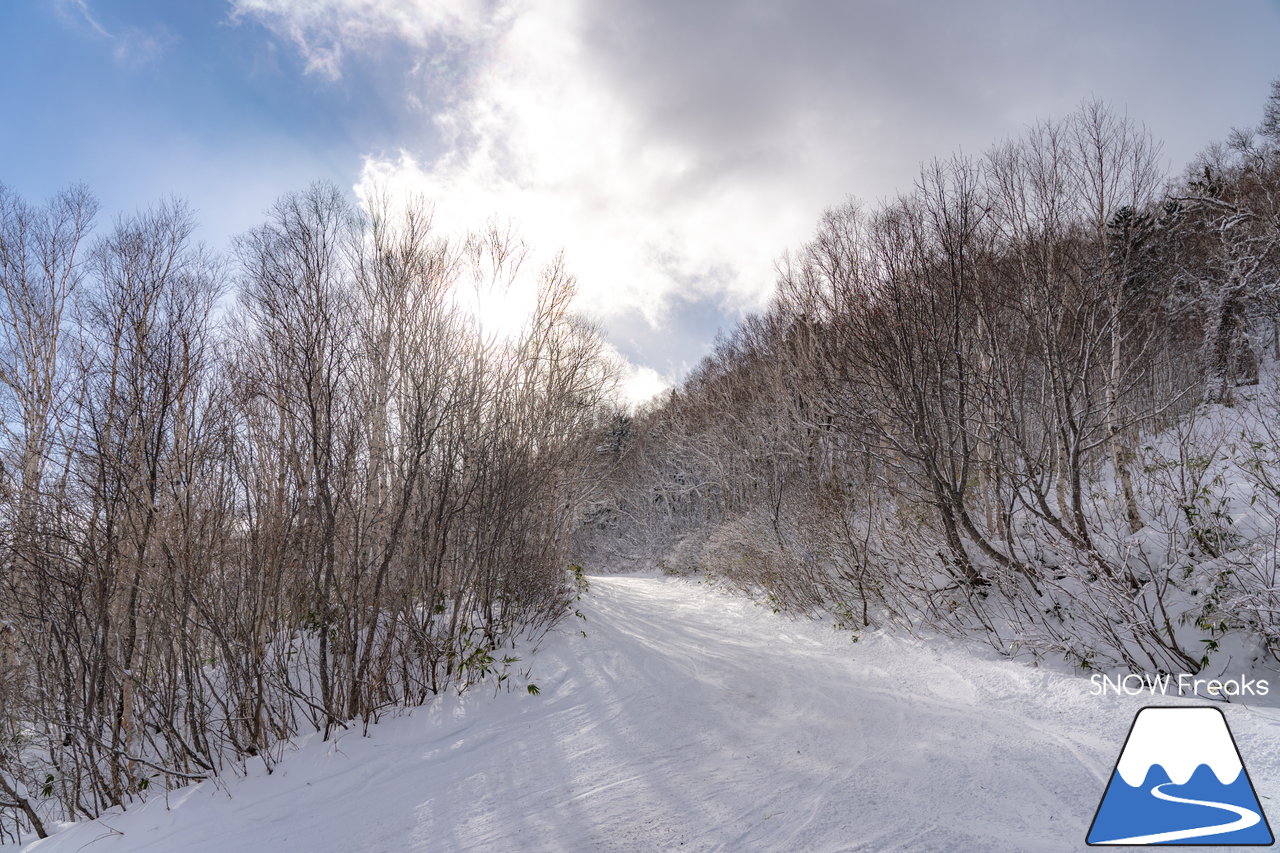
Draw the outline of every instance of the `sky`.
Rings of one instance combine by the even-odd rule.
[[[2,0],[0,15],[0,183],[36,201],[81,180],[100,198],[104,222],[169,196],[185,197],[200,214],[202,239],[217,250],[260,221],[273,199],[318,180],[331,181],[359,200],[377,187],[423,194],[435,207],[437,228],[458,235],[494,219],[513,224],[533,250],[531,269],[561,251],[579,283],[578,304],[627,362],[626,394],[638,401],[679,380],[741,316],[768,304],[779,256],[804,244],[824,209],[852,197],[874,202],[909,188],[921,162],[958,151],[976,154],[1038,120],[1065,115],[1086,98],[1100,98],[1145,124],[1164,145],[1165,164],[1175,173],[1205,144],[1258,121],[1272,79],[1280,76],[1280,0],[1127,0],[917,2],[893,0],[299,0]],[[489,310],[517,312],[528,300],[515,295]]]

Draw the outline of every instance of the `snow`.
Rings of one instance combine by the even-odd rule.
[[[1174,785],[1185,785],[1200,765],[1207,765],[1223,785],[1230,785],[1239,775],[1242,765],[1224,719],[1215,707],[1191,708],[1145,708],[1138,716],[1116,769],[1127,784],[1134,788],[1142,784],[1152,766],[1161,765]]]
[[[354,731],[332,742],[304,741],[274,771],[189,787],[93,822],[79,823],[25,849],[35,853],[159,851],[664,850],[1044,851],[1083,850],[1087,831],[1141,698],[1093,695],[1089,679],[1027,666],[949,642],[873,633],[858,642],[820,622],[794,620],[688,580],[658,577],[596,576],[579,606],[586,620],[569,617],[534,657],[532,678],[542,692],[474,690],[375,726],[367,738]],[[1226,712],[1260,797],[1280,789],[1280,721],[1247,706],[1227,705]],[[1160,704],[1204,704],[1167,697]]]

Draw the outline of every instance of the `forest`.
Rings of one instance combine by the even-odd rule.
[[[1275,547],[1280,531],[1280,399],[1267,371],[1280,353],[1280,85],[1277,81],[1259,127],[1234,131],[1171,179],[1161,170],[1160,145],[1141,124],[1103,103],[1087,102],[1062,120],[1040,122],[978,157],[958,155],[924,164],[911,190],[877,206],[851,201],[825,213],[811,242],[781,258],[773,305],[719,339],[712,354],[678,387],[644,410],[616,415],[600,446],[605,487],[589,504],[574,552],[588,566],[658,565],[669,573],[706,575],[789,613],[827,614],[853,633],[879,627],[981,638],[1009,656],[1056,657],[1084,669],[1198,673],[1226,643],[1253,650],[1273,669],[1280,663],[1280,586]]]
[[[192,210],[176,200],[101,225],[91,192],[76,186],[41,204],[0,189],[0,838],[13,840],[259,761],[270,767],[290,738],[365,729],[384,715],[482,682],[500,685],[538,638],[571,611],[584,574],[647,569],[705,577],[790,614],[826,616],[854,637],[876,628],[977,639],[1012,657],[1063,661],[1083,671],[1203,672],[1229,649],[1280,669],[1280,400],[1273,369],[1280,347],[1280,80],[1258,125],[1210,146],[1177,177],[1165,174],[1158,141],[1126,114],[1094,101],[975,156],[956,155],[925,164],[910,190],[876,206],[852,201],[824,213],[810,242],[779,258],[773,304],[729,331],[680,386],[634,409],[616,397],[616,364],[598,330],[574,312],[571,258],[531,272],[521,239],[498,225],[446,240],[425,202],[378,197],[359,206],[328,184],[282,197],[224,258],[198,244]],[[494,334],[466,308],[468,293],[504,288],[523,275],[538,276],[538,305],[517,335]]]
[[[233,257],[218,258],[193,241],[194,217],[175,201],[120,219],[91,240],[95,202],[85,189],[70,189],[42,206],[0,193],[0,375],[5,429],[0,452],[0,834],[46,833],[48,821],[90,817],[145,794],[210,777],[253,756],[271,765],[280,746],[299,733],[367,726],[385,712],[506,672],[516,658],[493,656],[545,631],[565,610],[567,549],[589,443],[613,380],[595,331],[568,312],[574,282],[561,265],[539,271],[537,309],[517,337],[488,334],[465,308],[467,292],[507,285],[522,272],[527,247],[496,226],[452,242],[436,236],[426,207],[385,201],[357,211],[335,187],[320,185],[279,200],[262,224],[237,240]]]

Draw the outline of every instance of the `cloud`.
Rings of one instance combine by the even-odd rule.
[[[652,399],[672,387],[672,383],[652,368],[626,363],[619,390],[621,396],[628,404],[635,406]]]
[[[351,53],[356,53],[381,40],[392,37],[423,49],[478,44],[490,35],[490,30],[499,25],[503,6],[491,0],[357,0],[231,0],[233,19],[250,16],[292,40],[304,57],[308,72],[321,74],[335,80],[341,77],[343,63]]]
[[[470,49],[484,55],[461,96],[435,112],[433,129],[440,153],[423,155],[407,148],[394,157],[370,157],[365,164],[360,184],[388,183],[415,189],[437,203],[437,221],[475,222],[494,212],[513,218],[531,244],[548,253],[563,249],[579,280],[583,308],[604,319],[638,311],[653,324],[660,324],[674,294],[712,295],[734,307],[757,308],[771,291],[773,257],[811,228],[815,212],[798,193],[786,167],[796,156],[794,147],[783,144],[708,151],[699,142],[663,132],[616,81],[603,74],[589,32],[593,23],[579,3],[550,0],[520,4],[490,17],[504,24],[485,31],[488,38]],[[466,25],[453,31],[474,34],[484,28]]]
[[[561,249],[579,281],[580,305],[614,334],[616,345],[670,382],[706,349],[718,325],[765,304],[774,286],[774,259],[810,236],[821,211],[852,193],[874,201],[909,187],[920,162],[961,148],[973,155],[1038,118],[1063,114],[1091,94],[1127,107],[1166,139],[1170,128],[1193,133],[1195,142],[1176,140],[1166,149],[1178,161],[1203,141],[1204,121],[1186,122],[1192,111],[1205,120],[1224,100],[1204,82],[1219,74],[1242,80],[1270,74],[1239,63],[1277,35],[1274,16],[1257,0],[1247,13],[1260,23],[1208,71],[1197,53],[1174,65],[1163,59],[1193,35],[1206,44],[1236,44],[1242,38],[1230,16],[1208,17],[1200,4],[1141,1],[1119,6],[1094,0],[1058,7],[1024,7],[993,0],[961,4],[890,2],[687,0],[420,0],[387,5],[371,0],[235,0],[235,14],[252,16],[297,44],[312,72],[337,80],[345,66],[389,39],[419,48],[423,58],[405,81],[404,101],[423,116],[421,134],[389,152],[369,152],[356,185],[361,193],[383,183],[423,193],[436,204],[436,223],[465,230],[495,213],[510,218],[544,258]],[[674,309],[705,305],[695,325],[673,318]],[[1139,107],[1160,104],[1163,127]],[[659,354],[678,349],[679,364]]]
[[[111,34],[97,20],[88,4],[87,0],[58,0],[55,7],[64,20],[70,20],[80,23],[91,31],[104,38],[112,38]]]
[[[818,210],[794,182],[797,141],[778,139],[708,150],[697,140],[666,133],[606,68],[592,43],[596,24],[585,1],[545,0],[494,5],[481,3],[421,4],[394,13],[364,0],[239,0],[236,15],[252,15],[296,42],[312,71],[335,79],[352,50],[386,36],[424,46],[446,43],[469,73],[450,98],[435,98],[427,144],[366,159],[356,189],[362,196],[383,185],[418,193],[435,203],[437,224],[462,232],[496,214],[512,220],[543,261],[562,248],[579,283],[579,308],[602,322],[639,316],[652,334],[660,335],[675,298],[711,300],[723,306],[728,323],[744,311],[762,307],[772,290],[774,257],[808,233]],[[673,379],[651,368],[635,371],[627,387],[658,391]],[[697,331],[703,351],[716,331],[714,327]]]
[[[174,40],[171,34],[162,27],[144,28],[129,26],[107,28],[94,13],[87,0],[57,0],[54,8],[64,21],[89,36],[110,43],[113,60],[122,65],[136,67],[141,67],[159,58]]]

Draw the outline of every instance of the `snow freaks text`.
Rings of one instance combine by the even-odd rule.
[[[1111,675],[1098,673],[1091,676],[1092,696],[1119,695],[1133,696],[1142,695],[1194,695],[1214,697],[1232,697],[1267,696],[1270,691],[1269,683],[1266,679],[1250,678],[1242,675],[1238,678],[1204,678],[1185,673],[1176,674],[1162,673]]]

